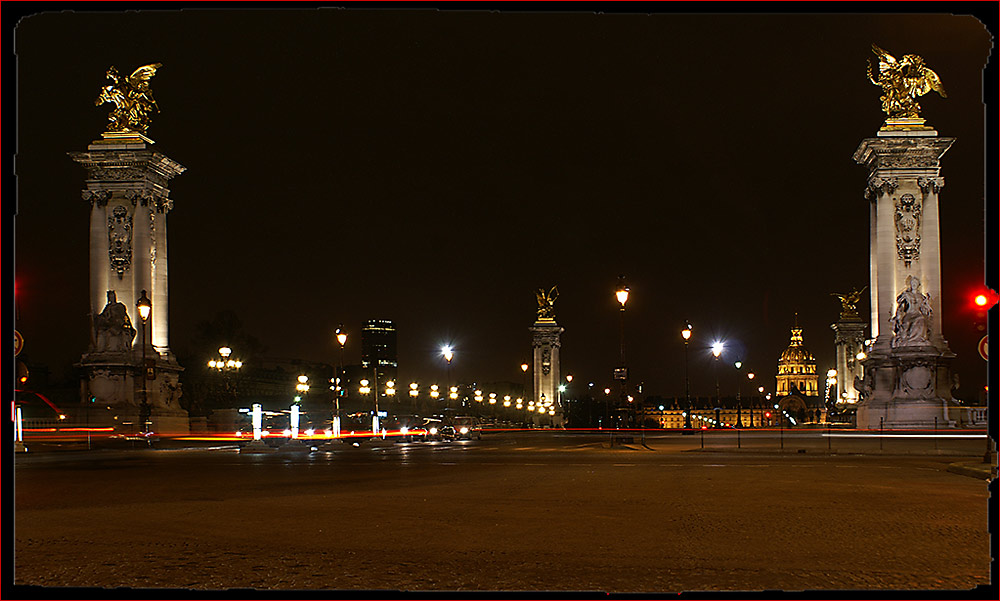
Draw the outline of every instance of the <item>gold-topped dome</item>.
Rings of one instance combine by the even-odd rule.
[[[779,362],[798,362],[815,361],[814,356],[806,349],[802,345],[802,329],[797,327],[791,330],[792,333],[789,347],[782,352]]]
[[[803,395],[814,396],[818,394],[818,377],[816,373],[816,362],[814,356],[803,346],[802,329],[798,326],[796,313],[795,325],[791,330],[791,336],[789,346],[782,352],[778,362],[777,384],[776,388],[778,396],[786,396],[793,393],[793,388]]]

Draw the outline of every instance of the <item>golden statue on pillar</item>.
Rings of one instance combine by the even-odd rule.
[[[162,65],[157,63],[139,67],[127,78],[120,78],[116,67],[112,66],[106,73],[107,79],[111,80],[112,84],[102,87],[99,95],[95,102],[95,107],[109,102],[115,106],[109,116],[109,127],[104,137],[126,137],[130,134],[145,134],[153,111],[160,112],[148,82]]]
[[[860,300],[862,293],[868,288],[866,286],[859,290],[853,290],[849,294],[831,293],[831,295],[837,297],[841,302],[842,306],[841,319],[850,318],[858,318],[859,316],[857,309],[857,305]]]
[[[943,98],[947,97],[938,75],[933,71],[925,66],[924,60],[918,55],[905,55],[898,61],[891,55],[873,43],[872,50],[879,59],[879,75],[877,80],[873,77],[871,60],[868,61],[867,76],[872,83],[881,87],[884,94],[881,98],[883,111],[888,115],[887,125],[922,125],[924,120],[919,117],[920,106],[915,99],[932,91],[938,92]]]
[[[558,296],[557,286],[553,286],[547,293],[543,288],[536,289],[536,297],[538,304],[537,314],[539,319],[554,319],[554,302]]]

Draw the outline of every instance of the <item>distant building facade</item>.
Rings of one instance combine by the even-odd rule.
[[[381,383],[396,379],[398,370],[397,351],[397,335],[395,326],[391,320],[377,319],[371,319],[366,322],[362,329],[361,338],[362,353],[361,360],[362,369],[368,371],[368,375],[377,375],[376,380]]]

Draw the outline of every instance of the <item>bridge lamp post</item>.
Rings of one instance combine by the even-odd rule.
[[[619,276],[619,283],[615,293],[616,298],[620,305],[620,372],[618,376],[620,382],[621,394],[621,402],[624,408],[628,409],[627,400],[627,369],[625,361],[625,338],[624,329],[625,309],[629,296],[629,289],[625,284],[624,276]]]
[[[736,428],[740,429],[743,428],[741,413],[742,406],[741,403],[741,387],[742,379],[739,374],[743,364],[742,361],[736,361],[734,365],[738,373],[737,403],[737,419]]]
[[[685,375],[686,410],[684,428],[689,431],[692,428],[691,419],[692,406],[690,396],[689,372],[688,348],[690,339],[692,335],[692,326],[688,323],[681,333],[684,343]]]
[[[339,437],[341,428],[340,406],[339,402],[343,389],[344,378],[343,377],[345,346],[348,338],[347,334],[343,329],[342,323],[335,331],[336,339],[340,345],[339,363],[337,373],[334,392],[335,392],[335,402],[333,424],[333,432],[335,437]]]
[[[242,368],[243,362],[235,358],[231,358],[232,354],[232,349],[226,345],[217,350],[221,359],[218,360],[214,359],[207,362],[208,367],[217,370],[222,373],[225,379],[226,391],[232,395],[234,404],[238,403],[238,394],[236,386],[232,383],[231,373]]]
[[[142,355],[142,366],[141,370],[142,378],[142,395],[139,413],[140,428],[143,433],[148,432],[148,424],[151,414],[151,409],[148,403],[147,394],[146,342],[146,326],[151,313],[152,306],[150,299],[146,295],[146,290],[142,290],[140,297],[137,302],[137,308],[141,321],[141,325],[142,335],[141,339]]]
[[[445,360],[447,365],[446,370],[447,379],[446,386],[450,387],[451,383],[451,363],[454,356],[453,348],[447,345],[442,347],[441,352]],[[450,398],[457,398],[457,394],[456,396]]]
[[[715,358],[715,372],[717,389],[716,422],[720,421],[718,416],[721,408],[721,399],[718,370],[718,360],[724,349],[724,343],[717,341],[713,344],[712,353]]]

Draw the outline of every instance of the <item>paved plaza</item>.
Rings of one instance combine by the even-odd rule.
[[[984,438],[883,440],[883,452],[851,450],[848,437],[831,440],[840,452],[826,453],[827,439],[819,433],[785,432],[783,452],[774,432],[742,437],[737,450],[735,438],[709,435],[703,451],[700,436],[651,436],[625,447],[610,448],[604,434],[543,432],[487,432],[482,441],[447,443],[370,442],[357,447],[339,444],[310,453],[241,454],[232,445],[131,451],[41,452],[16,457],[16,584],[38,586],[304,590],[668,592],[704,590],[911,589],[963,590],[990,584],[987,480],[949,471],[950,464],[981,461]]]

